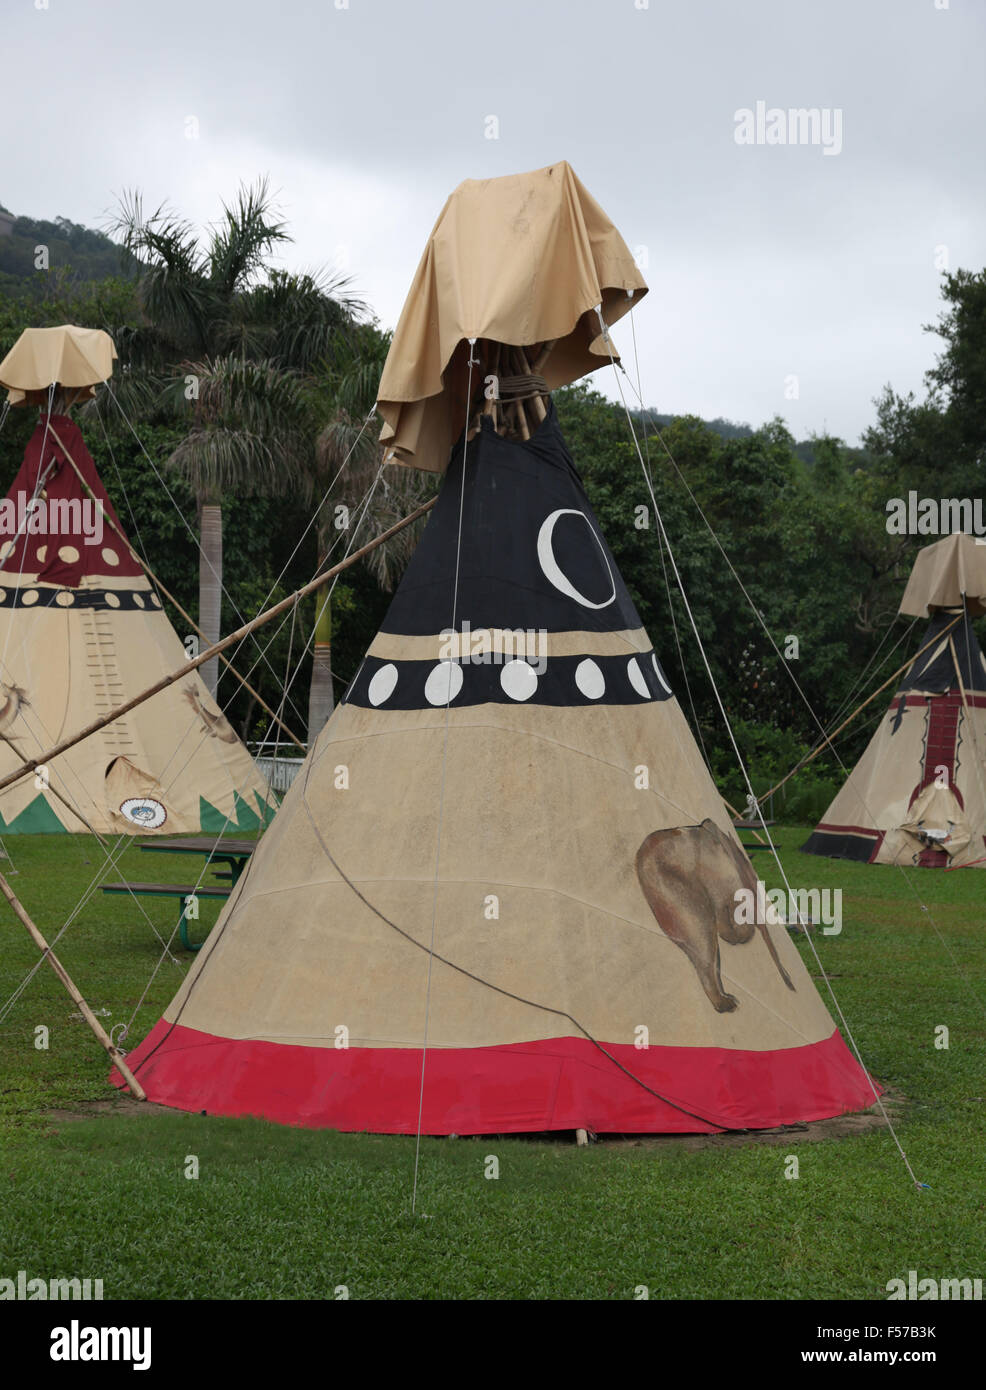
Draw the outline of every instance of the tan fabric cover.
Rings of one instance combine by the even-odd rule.
[[[974,536],[956,533],[921,549],[917,557],[899,608],[901,615],[927,617],[935,607],[962,607],[964,596],[970,615],[986,613],[986,544],[979,544]]]
[[[444,471],[452,444],[465,425],[468,340],[474,337],[522,347],[558,339],[543,371],[550,390],[569,383],[609,361],[609,350],[600,333],[594,306],[601,305],[608,325],[624,315],[647,288],[622,237],[565,161],[529,173],[462,183],[448,199],[429,238],[396,329],[378,389],[378,408],[386,421],[380,439],[395,451],[395,460],[433,471]]]
[[[898,858],[906,862],[929,846],[929,842],[946,851],[954,864],[960,864],[973,857],[967,852],[972,836],[972,830],[965,814],[952,790],[938,787],[932,784],[924,789],[911,807],[907,819],[884,840],[881,862],[892,862]],[[975,858],[981,858],[982,838],[979,839]]]
[[[237,792],[257,816],[261,812],[253,793],[270,800],[270,793],[248,752],[225,721],[196,671],[50,762],[49,782],[99,833],[180,833],[200,830],[200,795],[222,814],[233,814]],[[3,573],[0,589],[0,649],[4,653],[0,697],[0,774],[4,776],[176,668],[185,656],[184,648],[146,580],[102,581],[99,588],[125,587],[146,593],[147,614],[68,607],[11,608],[10,597],[17,584],[36,577]],[[128,797],[152,796],[164,805],[168,819],[158,827],[141,827],[125,820],[119,806]],[[33,775],[0,792],[0,814],[8,825],[40,794]],[[47,796],[49,807],[69,832],[84,832],[84,822],[55,797]]]
[[[949,853],[953,868],[981,861],[986,853],[983,842],[986,831],[986,709],[975,706],[962,709],[959,728],[962,740],[962,792],[966,809],[962,810],[951,793],[940,793],[937,800],[931,795],[937,788],[927,787],[910,808],[908,802],[920,777],[924,754],[925,721],[911,710],[895,734],[891,732],[896,716],[896,696],[860,759],[822,819],[822,825],[851,826],[885,830],[885,837],[873,863],[912,863],[912,857],[928,846],[918,841],[915,833],[918,821],[927,813],[929,824],[946,830],[951,820],[953,828],[948,842],[939,845]]]
[[[760,936],[744,945],[721,944],[722,982],[739,1001],[735,1012],[715,1012],[687,955],[659,927],[638,882],[634,856],[651,831],[713,820],[732,837],[730,822],[675,699],[648,705],[563,708],[491,705],[451,710],[445,755],[446,710],[380,711],[344,704],[336,709],[165,1018],[205,1033],[335,1047],[337,1025],[347,1026],[352,1047],[421,1046],[436,874],[437,805],[444,801],[433,947],[437,955],[532,1004],[511,998],[434,959],[428,1034],[431,1046],[477,1047],[547,1038],[572,1031],[569,1022],[535,1003],[569,1013],[595,1037],[632,1044],[638,1024],[650,1029],[650,1043],[768,1050],[817,1042],[831,1035],[834,1025],[784,927],[768,929],[795,989],[787,989]],[[650,767],[650,790],[635,786],[635,768]],[[500,899],[496,921],[483,913],[489,894]]]
[[[110,378],[117,355],[112,339],[105,331],[65,325],[51,328],[31,328],[24,330],[0,365],[0,386],[8,388],[8,400],[12,406],[23,403],[31,393],[45,391],[54,384],[69,388],[92,387]]]

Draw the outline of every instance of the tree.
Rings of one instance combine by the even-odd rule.
[[[318,435],[309,485],[311,495],[318,499],[316,534],[320,569],[334,562],[333,543],[364,521],[361,540],[388,528],[421,503],[430,488],[419,472],[402,465],[384,466],[376,422],[370,423],[378,382],[391,340],[374,325],[364,325],[335,344],[331,367],[320,386],[320,412],[328,420]],[[313,662],[308,711],[308,740],[311,747],[334,708],[332,656],[333,621],[331,596],[327,587],[314,595],[315,617]],[[382,589],[389,592],[416,545],[419,527],[414,524],[371,553],[366,563]]]
[[[925,326],[925,331],[939,336],[945,344],[934,366],[925,375],[926,397],[919,402],[912,393],[902,397],[888,384],[876,402],[877,422],[863,437],[872,459],[869,471],[882,490],[884,507],[889,497],[905,497],[911,489],[921,496],[981,497],[986,481],[986,270],[974,273],[961,269],[942,278],[941,296],[947,306],[936,324]],[[926,538],[910,538],[909,549],[911,555]]]
[[[285,494],[306,478],[316,430],[310,399],[311,378],[343,331],[350,328],[366,310],[342,278],[289,274],[269,264],[275,248],[290,240],[284,224],[276,219],[266,179],[240,191],[203,242],[192,225],[164,207],[145,217],[138,192],[124,197],[111,230],[121,237],[125,253],[139,262],[138,294],[144,321],[136,330],[117,331],[117,344],[125,370],[124,395],[138,413],[186,419],[188,432],[167,463],[191,485],[197,501],[200,536],[199,625],[209,645],[220,638],[222,602],[222,506],[224,495]],[[215,660],[200,668],[210,692],[215,696],[219,664]]]

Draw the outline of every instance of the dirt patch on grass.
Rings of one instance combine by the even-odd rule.
[[[690,1152],[710,1148],[730,1148],[755,1144],[779,1145],[844,1138],[887,1128],[887,1116],[894,1125],[903,1117],[907,1101],[903,1094],[887,1091],[881,1098],[883,1108],[876,1104],[868,1110],[813,1122],[805,1122],[764,1130],[729,1131],[720,1134],[624,1135],[607,1134],[594,1141],[606,1147],[658,1147],[676,1145]],[[172,1108],[148,1102],[141,1102],[128,1095],[119,1095],[111,1098],[79,1103],[77,1107],[53,1109],[45,1112],[45,1118],[54,1126],[108,1115],[142,1117],[183,1113]],[[495,1137],[551,1144],[573,1142],[575,1133],[566,1131],[551,1131],[535,1134],[514,1134]]]
[[[867,1110],[819,1121],[805,1122],[763,1130],[730,1131],[719,1134],[606,1136],[598,1141],[605,1146],[625,1145],[647,1147],[677,1145],[686,1150],[701,1150],[711,1148],[731,1148],[755,1144],[779,1145],[837,1139],[887,1129],[887,1118],[894,1126],[902,1119],[907,1104],[906,1097],[899,1093],[888,1091],[881,1096],[881,1104],[875,1104]]]
[[[92,1119],[107,1115],[131,1115],[136,1117],[159,1114],[175,1114],[174,1109],[149,1102],[142,1102],[129,1095],[123,1095],[110,1098],[83,1102],[72,1108],[57,1108],[44,1112],[45,1118],[53,1124],[59,1124]]]

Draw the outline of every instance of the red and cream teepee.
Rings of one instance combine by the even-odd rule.
[[[564,163],[529,175],[463,185],[450,199],[429,244],[405,310],[380,385],[388,440],[400,457],[437,469],[446,413],[470,424],[453,448],[439,500],[380,631],[171,1006],[129,1060],[151,1100],[183,1108],[349,1130],[415,1132],[436,1134],[591,1129],[598,1131],[703,1131],[817,1119],[871,1104],[874,1088],[845,1046],[784,927],[737,918],[737,892],[757,883],[592,511],[546,392],[545,366],[558,353],[554,384],[584,374],[606,351],[596,309],[611,323],[645,287],[624,242]]]
[[[918,655],[905,673],[887,711],[860,760],[804,847],[806,852],[873,863],[893,863],[932,867],[986,867],[986,662],[971,621],[986,612],[986,545],[958,532],[920,551],[898,612],[929,619]]]
[[[0,513],[0,776],[5,776],[181,665],[183,648],[124,533],[77,425],[67,414],[42,414]],[[195,671],[52,760],[41,775],[31,775],[0,792],[0,830],[7,834],[82,831],[142,833],[257,828],[268,818],[270,794],[247,751],[214,702]],[[115,353],[107,334],[67,327],[25,332],[0,366],[0,378],[14,404],[46,403],[53,387],[62,406],[109,375]]]

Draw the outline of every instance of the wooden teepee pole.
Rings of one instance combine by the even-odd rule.
[[[824,742],[817,747],[803,760],[793,768],[774,786],[757,799],[761,805],[792,777],[810,763],[827,748],[832,746],[833,741],[862,710],[868,705],[899,676],[904,672],[926,651],[936,643],[960,621],[961,614],[944,628],[912,657],[900,667],[844,720],[831,735],[824,735]]]
[[[550,355],[556,344],[557,339],[545,341],[532,365],[534,373],[541,373]]]
[[[965,686],[962,675],[953,635],[949,633],[949,645],[953,661],[960,690],[962,700],[965,711],[968,717],[970,708]]]
[[[723,796],[722,800],[731,814],[738,819],[741,815],[740,811],[736,808]],[[766,844],[766,842],[757,830],[753,829],[751,832],[760,844]]]
[[[362,547],[291,594],[195,657],[188,660],[178,669],[160,679],[135,697],[116,707],[75,734],[35,758],[26,761],[22,768],[0,779],[0,790],[16,782],[39,766],[50,761],[184,677],[189,671],[197,668],[292,607],[424,515],[435,505],[437,498],[432,498]]]
[[[80,1010],[86,1022],[106,1051],[132,1093],[139,1100],[145,1100],[147,1095],[123,1059],[123,1055],[109,1037],[40,931],[12,890],[5,876],[0,872],[0,889],[17,917],[25,927],[76,1005]]]
[[[531,408],[538,423],[543,422],[547,414],[547,409],[539,392],[530,399]],[[521,348],[517,351],[523,374],[528,375],[532,374],[532,368],[525,350]]]
[[[257,690],[242,676],[225,656],[220,653],[220,659],[226,667],[276,724],[304,754],[308,751],[305,746],[263,699]],[[80,483],[99,508],[102,516],[129,550],[133,549],[122,530],[108,513],[84,477],[71,454],[59,437],[53,426],[49,426],[50,432],[71,465]],[[134,549],[134,555],[148,579],[165,597],[201,638],[206,638],[202,630]]]
[[[525,402],[522,398],[516,398],[513,402],[517,420],[517,426],[522,440],[527,442],[530,438],[530,431],[527,420]],[[514,372],[519,374],[524,371],[523,356],[519,349],[512,347],[506,349],[508,356],[508,360]]]
[[[972,724],[972,714],[964,682],[954,641],[954,635],[949,633],[949,643],[965,713],[972,735],[973,763],[975,767],[981,795],[984,795],[982,760],[975,737],[974,728]]]

